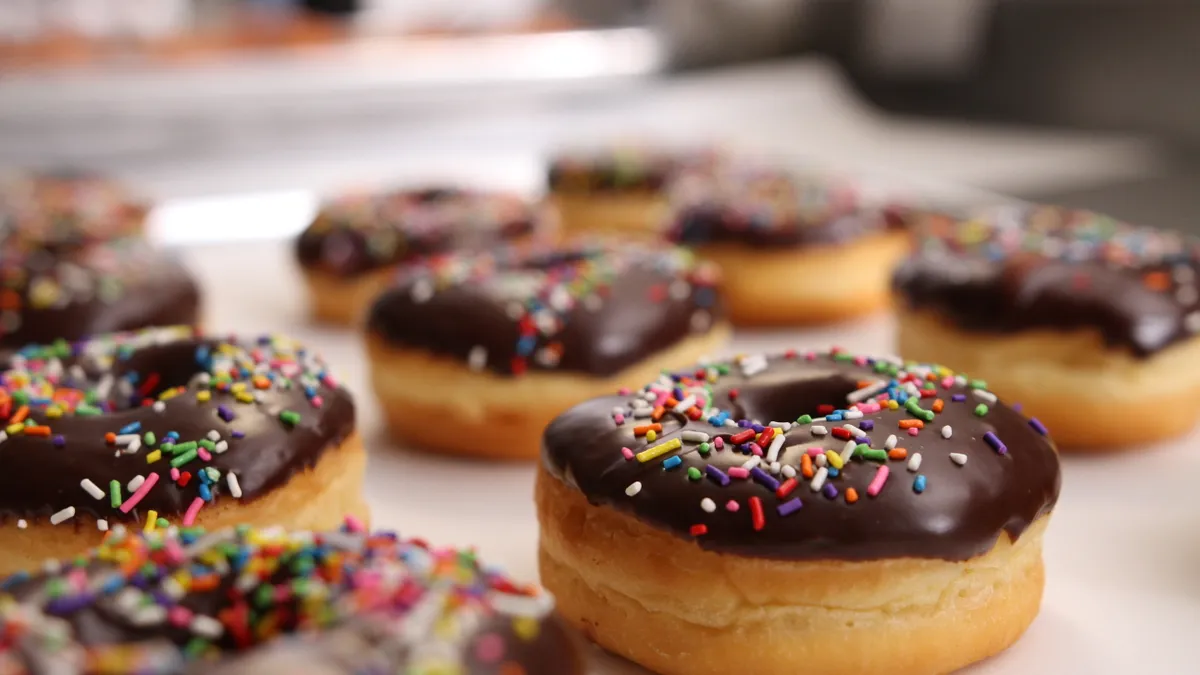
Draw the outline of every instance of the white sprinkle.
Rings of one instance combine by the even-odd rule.
[[[848,440],[845,444],[843,450],[840,454],[840,458],[842,459],[844,465],[849,463],[853,457],[853,453],[857,446],[857,443],[853,440]]]
[[[1200,332],[1200,310],[1194,311],[1186,315],[1185,319],[1185,323],[1188,330],[1193,333]]]
[[[710,498],[706,498],[708,497],[702,499],[700,503],[702,510],[709,513],[713,513],[717,509],[715,502]]]
[[[54,514],[50,518],[51,525],[57,525],[75,516],[76,511],[75,507],[71,506],[63,509]]]
[[[630,497],[636,496],[641,491],[642,487],[642,483],[638,481],[635,481],[628,486],[625,491],[626,495]]]
[[[235,473],[230,472],[226,474],[227,483],[231,496],[236,499],[240,499],[242,495],[242,491],[237,477]]]
[[[942,427],[941,432],[942,437],[947,439],[951,438],[952,434],[952,429],[950,425],[946,425]]]
[[[737,422],[732,419],[726,419],[722,426],[737,428],[738,426]]]
[[[879,381],[854,391],[847,395],[847,402],[852,404],[864,401],[872,397],[886,389],[888,385],[887,381]]]
[[[859,419],[864,416],[862,412],[857,410],[848,410],[843,413],[843,419]]]
[[[518,302],[510,302],[506,308],[506,313],[510,319],[515,321],[520,319],[525,315],[525,310],[522,304]]]
[[[710,313],[704,310],[696,310],[691,316],[689,321],[691,329],[695,332],[702,332],[708,330],[711,325],[711,317]]]
[[[890,450],[895,448],[897,443],[897,438],[893,433],[885,440],[884,447],[885,449]]]
[[[135,438],[131,441],[124,447],[123,452],[126,454],[136,454],[140,450],[143,442],[139,438]]]
[[[781,471],[781,472],[785,477],[790,478],[795,477],[796,473],[796,469],[791,465],[783,465]]]
[[[215,444],[214,449],[215,454],[222,454],[228,450],[228,441],[222,440]]]
[[[827,456],[823,454],[819,454],[821,455],[816,455],[814,462],[818,465],[816,466],[822,467],[826,466],[828,461]]]
[[[765,371],[768,367],[766,358],[762,355],[754,355],[745,357],[741,359],[740,364],[743,376],[750,377]]]
[[[785,442],[785,436],[781,433],[777,433],[771,442],[765,456],[767,462],[772,463],[777,461],[784,442]]]
[[[105,497],[105,493],[93,482],[89,479],[86,478],[81,481],[81,486],[85,492],[86,492],[95,499],[99,500]]]
[[[108,531],[109,527],[108,523],[106,519],[97,519],[97,527],[99,531],[104,532]]]
[[[950,453],[949,455],[951,460],[955,463],[961,466],[966,464],[968,458],[966,454],[960,453]]]
[[[688,396],[677,404],[672,410],[676,413],[684,413],[696,404],[697,400],[695,396]]]
[[[817,492],[821,490],[826,480],[828,473],[828,467],[820,467],[817,471],[810,483],[810,488],[813,492]]]
[[[57,559],[45,559],[42,564],[42,570],[48,575],[56,575],[60,573],[62,569],[62,563]]]
[[[160,584],[161,590],[169,597],[177,601],[186,596],[187,591],[174,577],[166,577]]]
[[[19,519],[17,523],[18,528],[23,530],[27,528],[27,524],[26,520],[22,519]]]
[[[422,279],[415,282],[410,292],[410,296],[414,302],[421,304],[426,302],[434,295],[434,290],[432,285],[427,279]]]
[[[166,403],[163,401],[156,401],[152,406],[153,411],[160,414],[165,411]]]
[[[781,429],[786,432],[792,428],[793,424],[790,422],[781,422],[771,421],[768,426],[776,428]]]
[[[206,434],[207,439],[215,443],[216,441],[220,440],[220,433],[215,429],[210,431]]]
[[[643,419],[652,416],[653,412],[653,408],[634,406],[632,410],[632,417],[639,419]]]
[[[0,431],[0,443],[2,443],[7,440],[8,436],[6,432],[1,430]]]
[[[865,432],[860,428],[854,425],[848,424],[844,424],[842,428],[852,433],[855,437],[866,436]]]
[[[973,392],[974,396],[990,404],[994,404],[997,400],[996,395],[988,391],[981,389],[975,389]]]
[[[909,460],[907,467],[908,471],[913,472],[917,472],[920,467],[922,458],[921,453],[914,453]]]
[[[470,369],[474,371],[480,371],[486,366],[487,360],[487,349],[481,345],[477,345],[470,350],[468,357],[468,364]]]
[[[758,456],[753,456],[742,464],[742,468],[749,470],[757,467],[761,464],[762,458]]]
[[[134,441],[139,440],[138,434],[124,434],[115,436],[115,443],[120,446],[125,446],[129,444]]]
[[[783,465],[779,461],[775,461],[771,462],[768,468],[769,473],[774,474],[779,474]]]
[[[160,624],[166,620],[167,614],[167,610],[162,606],[155,604],[142,605],[142,606],[133,612],[129,619],[134,625],[143,627]]]
[[[824,426],[815,425],[810,428],[811,433],[815,436],[823,436],[827,435],[828,431]]]
[[[135,492],[144,482],[146,478],[142,475],[137,475],[127,483],[127,490],[130,492]]]
[[[584,298],[583,305],[586,310],[593,312],[599,311],[603,305],[603,301],[601,297],[594,294],[590,294]],[[520,314],[514,318],[519,318]]]
[[[699,443],[707,442],[710,438],[709,434],[703,432],[692,430],[684,430],[681,435],[681,439],[686,442]]]
[[[195,615],[189,625],[190,630],[197,635],[212,640],[219,638],[223,633],[224,629],[222,624],[212,617],[201,615]]]
[[[1194,285],[1183,285],[1178,288],[1175,295],[1178,302],[1185,305],[1190,305],[1195,303],[1200,297],[1200,293]]]

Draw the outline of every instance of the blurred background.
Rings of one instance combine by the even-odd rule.
[[[167,239],[200,240],[292,234],[302,227],[314,195],[346,186],[444,177],[528,190],[540,188],[543,156],[555,148],[611,139],[723,143],[759,152],[797,156],[815,164],[871,171],[929,185],[972,186],[986,192],[1095,208],[1146,224],[1200,230],[1200,77],[1193,48],[1200,35],[1200,3],[1187,0],[203,0],[0,0],[0,165],[83,166],[105,170],[168,202]]]

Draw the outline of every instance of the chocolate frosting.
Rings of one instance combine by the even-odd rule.
[[[15,239],[40,248],[74,247],[126,236],[135,236],[141,232],[149,206],[120,183],[96,173],[75,169],[60,169],[53,171],[12,171],[0,175],[0,240],[10,245]]]
[[[911,309],[933,312],[963,330],[1006,334],[1037,329],[1058,331],[1097,330],[1109,347],[1125,349],[1139,357],[1145,358],[1200,332],[1200,294],[1195,283],[1200,259],[1200,241],[1184,235],[1128,225],[1095,213],[1040,206],[1023,206],[997,210],[966,220],[931,219],[924,224],[926,239],[921,249],[895,271],[893,287]]]
[[[540,224],[532,206],[517,196],[503,193],[485,193],[445,187],[431,187],[374,193],[348,194],[323,205],[317,216],[297,241],[297,255],[302,266],[339,276],[353,276],[393,265],[407,259],[455,249],[481,249],[537,233]]]
[[[467,362],[471,367],[508,375],[519,375],[529,369],[574,371],[600,376],[611,375],[673,345],[692,334],[707,332],[722,313],[715,292],[716,268],[695,262],[690,254],[678,249],[596,244],[566,249],[505,250],[484,254],[437,257],[402,269],[393,286],[379,297],[369,313],[368,331],[395,345],[421,349]]]
[[[353,432],[355,414],[350,395],[335,382],[318,357],[284,337],[268,337],[236,343],[198,336],[185,327],[100,336],[87,342],[24,349],[0,377],[0,418],[8,428],[0,452],[5,469],[0,475],[0,514],[6,527],[17,527],[23,519],[62,518],[61,528],[77,526],[83,514],[107,521],[143,521],[151,510],[172,521],[191,510],[221,499],[252,500],[286,483],[293,474],[314,466],[322,454]],[[141,482],[153,485],[141,498],[136,488]],[[172,467],[179,469],[179,479],[172,478]]]
[[[349,532],[273,534],[254,530],[188,531],[138,535],[115,531],[91,557],[61,563],[56,570],[15,576],[0,584],[0,666],[7,672],[72,674],[86,672],[189,673],[378,673],[504,675],[515,671],[535,675],[575,675],[582,670],[575,644],[552,614],[553,599],[481,566],[470,551],[434,550],[418,540],[404,541],[389,533],[368,534]]]
[[[1055,505],[1060,485],[1058,456],[1042,427],[999,402],[979,384],[941,369],[847,355],[790,354],[774,357],[750,356],[731,364],[710,364],[678,378],[667,377],[631,396],[603,397],[577,406],[556,419],[545,431],[543,464],[552,475],[581,491],[590,503],[615,508],[709,550],[759,558],[858,561],[908,557],[959,561],[988,552],[1003,531],[1016,538]],[[784,422],[775,468],[770,463],[773,438],[763,442],[761,463],[744,478],[735,475],[758,455],[735,435],[759,436],[748,422]],[[850,457],[835,477],[832,458],[814,461],[810,479],[802,459],[810,447]],[[662,429],[653,440],[637,435],[636,427],[652,423],[654,406],[663,406]],[[886,457],[890,435],[905,456]],[[916,437],[899,427],[923,423]],[[871,486],[887,470],[881,489],[873,496]],[[711,436],[705,447],[692,435],[693,431]],[[662,445],[668,452],[638,455]],[[915,471],[910,463],[918,452],[922,456]],[[757,522],[755,500],[763,518]]]
[[[125,238],[102,244],[53,248],[28,247],[10,240],[0,245],[0,355],[10,354],[16,349],[32,344],[45,344],[59,339],[74,340],[97,334],[138,329],[143,327],[196,323],[199,313],[199,289],[185,268],[172,256],[155,250],[141,239]]]
[[[605,149],[577,150],[565,152],[551,159],[547,171],[547,187],[550,192],[567,193],[662,193],[676,176],[684,172],[708,173],[721,162],[721,154],[712,150],[672,151],[666,149],[641,146],[617,146]]]
[[[896,206],[868,203],[857,184],[847,179],[738,165],[731,165],[712,175],[690,174],[681,177],[672,188],[671,217],[667,227],[667,239],[685,245],[729,243],[753,247],[796,247],[845,243],[855,238],[905,227],[904,211]]]

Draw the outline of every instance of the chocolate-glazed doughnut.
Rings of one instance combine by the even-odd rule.
[[[1038,612],[1042,587],[1041,538],[1061,485],[1057,454],[1042,424],[1007,407],[981,382],[942,368],[834,352],[742,357],[734,362],[711,362],[658,380],[636,392],[596,399],[572,408],[547,426],[537,488],[542,578],[566,617],[601,645],[660,673],[791,673],[799,662],[816,672],[944,673],[995,654],[1017,639]]]
[[[779,325],[820,323],[841,320],[873,312],[888,304],[888,279],[893,265],[909,250],[909,236],[901,210],[869,201],[858,184],[846,178],[809,174],[747,164],[730,164],[714,174],[685,174],[673,185],[666,237],[673,242],[693,248],[699,256],[719,264],[727,273],[726,295],[734,325]]]
[[[185,327],[98,336],[86,341],[24,348],[0,376],[0,418],[4,424],[0,447],[0,571],[12,571],[48,558],[66,557],[94,545],[106,529],[119,522],[151,529],[171,523],[219,526],[226,523],[281,524],[302,527],[332,527],[348,514],[366,515],[360,492],[365,459],[354,432],[355,411],[348,392],[339,387],[318,356],[288,338],[271,336],[240,342],[202,337]]]
[[[76,170],[53,171],[11,171],[0,173],[0,239],[10,244],[13,239],[29,240],[42,248],[69,247],[101,242],[116,238],[140,235],[150,206],[119,182],[91,172]]]
[[[391,533],[367,533],[355,530],[324,532],[272,532],[245,528],[214,530],[172,528],[147,534],[115,531],[85,557],[65,560],[0,582],[0,667],[5,672],[37,674],[112,673],[383,673],[489,675],[577,675],[583,671],[575,644],[551,613],[554,600],[533,588],[519,585],[498,572],[482,567],[472,552],[434,549],[418,540],[404,540]]]
[[[707,174],[722,162],[722,154],[713,150],[676,150],[646,146],[623,145],[600,149],[565,151],[550,159],[547,170],[548,201],[557,212],[565,234],[616,234],[654,241],[661,238],[667,195],[673,181],[684,172]]]
[[[457,249],[479,250],[544,234],[541,220],[531,203],[513,194],[471,191],[452,187],[432,187],[343,195],[322,205],[316,217],[297,240],[297,256],[312,293],[314,315],[319,319],[346,324],[354,322],[391,268],[406,260]]]
[[[57,243],[44,246],[27,238],[0,243],[0,357],[31,344],[47,344],[60,339],[73,341],[95,334],[132,330],[146,327],[197,323],[200,311],[200,292],[187,270],[174,258],[156,250],[139,238],[124,238],[102,243],[83,245]]]
[[[1200,378],[1188,376],[1200,362],[1200,293],[1196,285],[1200,241],[1185,235],[1126,224],[1099,214],[1055,207],[1023,205],[992,210],[966,219],[928,218],[922,222],[922,247],[896,270],[893,287],[905,306],[898,319],[901,354],[922,359],[933,355],[988,379],[997,391],[1021,402],[1046,422],[1064,448],[1091,450],[1129,447],[1180,434],[1193,426],[1200,410],[1194,394],[1200,390]],[[1129,425],[1126,420],[1151,411],[1172,400],[1171,418],[1149,426]]]
[[[441,256],[404,268],[370,309],[367,327],[373,384],[396,436],[436,450],[476,455],[531,458],[537,456],[542,428],[554,415],[574,403],[652,375],[664,362],[681,365],[717,348],[728,335],[717,296],[715,268],[696,264],[685,251],[669,248],[596,244],[560,249],[507,249],[491,253]],[[461,433],[445,434],[430,429],[429,414],[450,419]],[[503,437],[503,444],[481,440]]]

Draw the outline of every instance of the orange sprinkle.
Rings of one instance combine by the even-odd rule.
[[[23,422],[26,418],[29,412],[29,407],[26,405],[21,405],[14,415],[10,418],[9,422],[12,424],[17,424]]]
[[[935,399],[931,407],[932,411],[935,413],[941,413],[944,408],[944,401],[941,399]]]
[[[806,453],[802,456],[801,463],[801,471],[803,476],[808,479],[813,479],[814,473],[812,457]]]
[[[657,406],[652,412],[651,419],[656,422],[662,418],[665,413],[665,408],[662,406]]]
[[[26,426],[23,431],[24,434],[30,436],[40,436],[45,437],[50,435],[51,431],[50,427],[46,426]]]
[[[18,310],[22,305],[22,300],[20,294],[10,289],[6,289],[0,293],[0,309],[9,310]]]
[[[106,443],[110,445],[115,444],[116,440],[116,436],[114,432],[109,432],[105,434],[105,439]]]
[[[858,501],[858,494],[855,488],[848,488],[845,493],[845,498],[847,503],[852,504]]]
[[[907,429],[914,428],[921,429],[924,427],[924,423],[922,420],[912,419],[907,419],[899,421],[899,428],[903,429]]]
[[[665,407],[673,408],[679,404],[679,401],[672,397],[667,399],[664,403]]]
[[[253,378],[253,382],[254,386],[258,389],[266,389],[270,387],[270,380],[264,376],[258,375]]]
[[[896,447],[892,449],[888,452],[889,459],[896,460],[902,460],[907,458],[908,454],[905,448]]]
[[[858,380],[856,383],[856,389],[863,389],[875,383],[869,380]]]
[[[635,427],[634,430],[635,436],[644,436],[648,431],[661,432],[662,430],[662,425],[657,423],[645,425]]]
[[[220,577],[217,575],[207,575],[199,577],[193,577],[190,582],[188,591],[200,593],[216,590],[220,583]]]
[[[1146,287],[1152,290],[1163,292],[1170,290],[1171,281],[1169,276],[1166,272],[1158,271],[1146,273],[1143,277],[1143,282]]]

